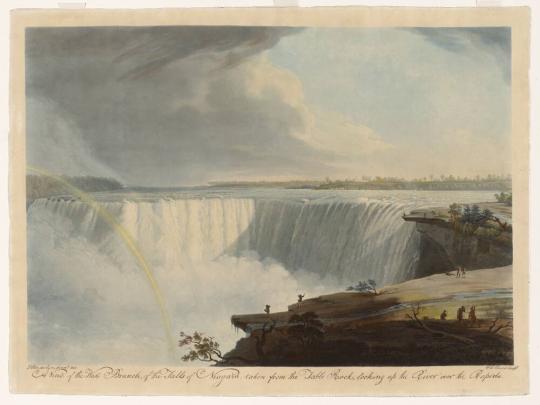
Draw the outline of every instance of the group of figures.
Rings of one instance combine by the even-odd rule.
[[[475,324],[477,321],[476,312],[476,308],[475,306],[471,306],[468,313],[468,320],[471,325]],[[456,318],[459,323],[463,322],[465,318],[466,309],[465,306],[462,306],[458,308]],[[446,308],[440,315],[440,319],[442,320],[446,320],[448,315]]]
[[[266,314],[270,314],[270,310],[271,306],[267,304],[266,303],[264,311]],[[298,297],[298,303],[300,303],[302,302],[304,297],[305,297],[305,294],[299,294]]]
[[[457,267],[456,272],[456,277],[459,278],[465,278],[465,274],[466,274],[464,266],[461,265]]]

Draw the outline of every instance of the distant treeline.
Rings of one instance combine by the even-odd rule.
[[[507,180],[493,181],[459,181],[391,181],[377,182],[373,181],[367,182],[345,182],[337,181],[329,183],[322,183],[314,189],[331,189],[384,190],[474,190],[511,190],[511,181]]]
[[[234,188],[234,187],[241,188],[277,188],[300,189],[308,188],[310,189],[315,188],[322,184],[322,181],[312,180],[293,180],[291,181],[235,181],[213,182],[209,183],[211,187],[221,187],[225,188],[229,187]]]
[[[390,177],[364,177],[360,180],[355,179],[333,180],[328,178],[324,181],[306,180],[282,181],[260,181],[216,182],[210,184],[215,187],[251,187],[274,188],[305,189],[327,190],[331,189],[354,190],[490,190],[497,190],[506,191],[511,190],[511,178],[507,176],[502,176],[490,175],[482,178],[478,176],[474,178],[459,177],[449,176],[434,177],[408,180],[400,178]]]
[[[39,175],[26,175],[26,190],[27,200],[32,200],[56,195],[71,194],[71,192],[60,182],[51,177]],[[77,176],[73,177],[63,176],[62,178],[67,182],[80,190],[89,192],[114,190],[123,188],[123,185],[118,181],[112,178],[108,178],[89,176]]]

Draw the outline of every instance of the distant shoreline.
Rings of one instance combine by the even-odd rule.
[[[126,187],[117,180],[110,178],[90,176],[64,176],[56,178],[54,176],[36,175],[26,175],[26,195],[27,205],[33,201],[40,198],[47,198],[65,195],[71,195],[71,190],[63,182],[68,184],[75,188],[85,192],[90,192],[109,191],[122,190]]]
[[[272,182],[270,181],[244,182],[213,182],[208,185],[212,188],[273,188],[296,189],[329,190],[415,190],[438,191],[511,191],[512,187],[511,180],[505,179],[499,179],[495,180],[485,180],[477,181],[473,180],[443,181],[436,180],[432,181],[396,181],[392,180],[370,181],[296,181]]]

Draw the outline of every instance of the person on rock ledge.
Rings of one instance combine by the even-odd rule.
[[[477,320],[476,313],[476,308],[475,306],[471,306],[470,311],[469,309],[469,314],[468,318],[471,325],[473,325],[475,324]]]
[[[462,322],[463,320],[464,314],[466,311],[465,307],[463,306],[461,306],[457,311],[457,318],[458,322]]]

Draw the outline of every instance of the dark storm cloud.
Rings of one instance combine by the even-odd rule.
[[[92,155],[100,165],[104,164],[127,183],[149,185],[170,185],[201,182],[232,173],[259,175],[271,172],[277,166],[292,173],[322,167],[315,152],[291,134],[304,126],[302,114],[273,93],[253,97],[239,64],[275,44],[281,37],[296,32],[287,28],[219,27],[156,27],[152,28],[78,28],[32,29],[27,32],[27,93],[29,100],[46,100],[28,104],[28,154],[31,159],[38,151],[59,149],[52,147],[75,136],[73,128],[77,128],[85,145],[79,149]],[[67,133],[52,135],[43,130],[45,120],[66,121],[73,125],[58,125],[53,128]],[[67,160],[70,152],[51,156],[48,160]],[[66,164],[57,166],[65,170]],[[78,165],[76,155],[73,164]]]
[[[501,70],[506,81],[510,83],[511,71],[511,27],[477,27],[463,28],[459,28],[413,28],[408,30],[421,35],[427,40],[437,46],[450,52],[460,53],[473,51],[474,52],[482,51],[486,52],[495,59]]]
[[[67,55],[84,57],[90,54],[110,54],[112,63],[126,62],[122,78],[136,78],[157,71],[175,61],[203,52],[225,53],[220,68],[232,67],[243,59],[275,45],[281,37],[298,32],[300,28],[287,28],[203,26],[160,26],[158,27],[101,27],[29,28],[27,32],[26,53],[29,58],[44,56],[61,58]]]
[[[246,58],[275,45],[282,36],[298,31],[298,29],[288,28],[279,29],[271,28],[239,27],[171,27],[167,28],[159,28],[149,36],[140,38],[116,59],[130,61],[135,66],[125,74],[125,78],[137,78],[158,70],[175,61],[203,51],[218,52],[228,52],[217,68],[233,67]]]

